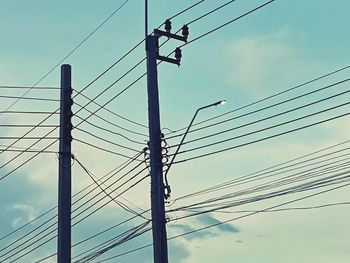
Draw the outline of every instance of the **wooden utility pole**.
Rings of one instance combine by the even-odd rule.
[[[71,262],[71,144],[72,138],[71,134],[72,126],[71,122],[72,114],[71,108],[73,103],[71,96],[72,95],[71,78],[71,65],[62,65],[61,70],[60,116],[59,152],[59,174],[58,183],[59,181],[58,190],[58,256],[57,263],[67,263]]]
[[[181,55],[180,47],[175,50],[175,59],[159,55],[159,37],[164,36],[182,41],[187,41],[188,32],[188,28],[185,24],[182,31],[183,36],[181,36],[170,33],[171,27],[171,23],[168,19],[165,23],[165,31],[154,29],[154,35],[146,36],[147,70],[148,109],[149,121],[149,129],[151,181],[151,199],[152,221],[153,247],[154,263],[168,263],[167,239],[166,230],[165,207],[164,201],[165,193],[165,189],[163,179],[163,166],[162,159],[161,134],[160,121],[159,98],[158,90],[157,67],[157,61],[160,60],[178,65],[180,65]]]

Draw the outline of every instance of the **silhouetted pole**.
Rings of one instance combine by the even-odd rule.
[[[150,146],[151,186],[151,200],[152,220],[153,242],[154,263],[168,263],[166,227],[165,214],[164,195],[163,172],[162,165],[161,142],[160,116],[159,109],[159,100],[157,74],[158,37],[150,35],[146,39],[147,65],[147,79],[148,101],[149,127]]]
[[[175,48],[175,58],[176,59],[159,55],[159,37],[163,36],[181,41],[186,42],[189,33],[187,25],[183,26],[182,31],[182,36],[171,33],[171,24],[170,20],[166,20],[164,24],[165,26],[165,31],[157,29],[154,30],[154,35],[150,35],[146,36],[147,70],[148,109],[149,119],[149,138],[151,178],[151,200],[152,222],[153,245],[154,263],[168,263],[167,239],[166,230],[165,207],[164,201],[165,195],[165,188],[163,180],[163,171],[162,154],[160,120],[157,70],[157,60],[179,65],[181,60],[181,48]],[[146,9],[147,7],[147,0],[146,3]]]
[[[71,262],[71,144],[72,138],[71,134],[72,126],[71,121],[72,113],[71,108],[72,104],[71,93],[72,95],[71,80],[71,65],[61,65],[61,84],[60,107],[60,125],[59,148],[59,162],[58,209],[58,263],[67,263]]]

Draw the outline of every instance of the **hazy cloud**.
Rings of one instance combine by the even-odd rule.
[[[236,227],[232,225],[227,223],[223,224],[221,224],[221,221],[215,218],[209,214],[204,214],[197,217],[197,220],[205,225],[210,225],[219,224],[216,228],[222,232],[236,233],[241,232]]]
[[[217,236],[226,233],[236,233],[240,232],[238,228],[230,224],[221,224],[221,221],[215,218],[209,214],[204,214],[199,216],[194,220],[190,221],[189,224],[177,224],[172,227],[178,232],[182,234],[192,232],[191,234],[183,236],[186,240],[190,241],[196,239],[203,239],[209,237]],[[211,225],[216,225],[214,224],[219,224],[219,225],[205,229],[201,229]],[[201,230],[196,232],[200,228]]]
[[[283,28],[276,32],[271,34],[241,38],[228,46],[228,59],[227,63],[230,70],[228,80],[231,86],[253,96],[259,97],[275,91],[282,86],[286,86],[286,83],[291,82],[298,76],[304,76],[311,67],[311,62],[305,60],[305,55],[301,47],[303,42],[302,38],[287,28]]]

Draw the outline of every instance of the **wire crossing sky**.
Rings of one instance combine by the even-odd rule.
[[[199,1],[148,0],[148,26],[145,22],[144,1],[121,0],[91,1],[39,1],[3,1],[0,12],[2,39],[0,53],[0,262],[57,262],[57,184],[58,162],[60,65],[66,63],[72,65],[73,111],[72,172],[73,176],[72,219],[72,262],[152,262],[148,128],[145,43],[145,25],[151,35],[154,29],[163,29],[166,18],[171,20],[173,33],[180,32],[183,25],[189,26],[189,39],[185,44],[164,38],[160,40],[160,54],[173,58],[175,47],[182,47],[181,67],[159,62],[158,69],[164,171],[171,189],[170,199],[165,202],[170,262],[234,262],[309,263],[348,262],[350,258],[348,246],[349,164],[349,86],[350,70],[348,52],[350,38],[347,33],[349,2],[344,0],[326,1],[237,0]],[[208,108],[199,112],[170,170],[166,170],[196,109],[224,99],[227,105]]]

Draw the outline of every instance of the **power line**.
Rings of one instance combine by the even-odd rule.
[[[120,201],[115,198],[111,196],[112,195],[105,190],[97,181],[94,177],[96,177],[79,161],[75,155],[72,155],[73,160],[77,161],[77,162],[79,165],[86,173],[91,179],[106,196],[107,196],[119,206],[126,211],[129,212],[133,213],[135,215],[139,216],[144,219],[146,219],[146,218],[142,216],[142,213],[138,213]],[[110,192],[113,193],[113,192],[114,191]],[[108,189],[108,186],[107,187]]]
[[[136,132],[132,130],[125,128],[110,121],[105,118],[104,118],[85,108],[79,104],[77,104],[77,105],[91,114],[88,118],[83,118],[76,114],[80,111],[80,110],[75,113],[74,116],[78,117],[81,121],[80,123],[75,126],[75,127],[79,126],[83,123],[89,118],[92,116],[94,116],[103,121],[113,126],[130,133],[134,133],[133,134],[145,137],[146,135],[143,133]],[[100,109],[102,109],[101,107]]]
[[[114,176],[118,173],[122,171],[124,169],[139,157],[142,153],[143,152],[140,152],[132,157],[134,158],[126,161],[116,167],[102,177],[101,180],[110,175],[108,178],[101,182],[104,184],[105,183]],[[92,186],[95,184],[90,184],[84,188],[73,195],[73,198],[77,197],[80,194],[87,190]],[[75,204],[90,193],[96,189],[96,187],[92,189],[86,194],[79,199],[74,202],[73,205]],[[33,219],[33,221],[37,220],[39,218],[48,212],[48,211],[39,216],[35,219]],[[57,205],[49,210],[50,211],[57,208]],[[139,166],[139,165],[140,164],[136,165]]]
[[[58,128],[55,128],[51,130],[43,136],[39,138],[38,139],[37,141],[33,143],[28,147],[25,149],[28,150],[30,149],[39,142],[43,140],[48,136],[54,131]],[[25,138],[25,136],[29,134],[31,131],[35,129],[35,127],[33,127],[27,132],[19,138],[15,140],[16,141],[12,143],[4,150],[6,150],[13,146],[19,141]],[[21,155],[23,153],[20,153],[14,157],[13,158],[2,165],[1,164],[0,169],[10,163]],[[44,151],[58,141],[58,139],[55,140],[43,149],[41,150]],[[4,177],[4,176],[0,178],[1,181]],[[5,151],[1,151],[0,154],[1,154]],[[38,155],[35,155],[31,158],[33,158]],[[51,115],[48,117],[47,117],[48,119]],[[30,158],[29,160],[31,160]]]
[[[31,87],[19,98],[9,106],[8,106],[6,110],[8,110],[14,106],[20,99],[26,95],[40,83],[49,75],[64,61],[69,57],[87,41],[94,34],[110,19],[130,0],[127,0],[123,3],[116,9],[100,24],[86,37],[75,47],[65,56],[55,65],[41,78]],[[0,113],[0,117],[2,115],[1,111]]]
[[[128,137],[122,134],[111,130],[95,124],[86,120],[85,119],[85,123],[86,123],[93,127],[104,131],[110,133],[114,135],[117,135],[129,141],[140,145],[144,145],[145,143],[146,142],[141,142],[131,139]],[[80,117],[81,116],[75,115],[80,119],[84,119]]]
[[[7,152],[13,152],[28,153],[32,153],[49,154],[57,154],[60,153],[56,151],[52,151],[38,150],[22,150],[10,149],[0,148],[0,151]]]
[[[88,214],[81,218],[72,225],[72,227],[78,224],[82,221],[96,212],[102,208],[106,205],[110,203],[113,200],[110,200],[105,203],[105,204],[94,210]],[[148,173],[147,175],[143,177],[121,192],[114,197],[116,198],[120,196],[134,187],[145,179],[149,177]],[[87,208],[80,212],[76,215],[72,219],[76,218],[83,213],[96,204],[102,200],[105,199],[106,196],[104,196],[101,198],[96,202],[91,205]],[[131,180],[134,179],[142,173],[142,172],[147,169],[145,167],[144,169],[137,173],[133,176],[129,179]],[[112,191],[115,191],[122,187],[122,186],[126,185],[127,182],[125,182],[123,183],[115,189]],[[81,207],[81,206],[76,209],[76,210]]]
[[[265,101],[276,97],[289,92],[300,88],[317,81],[333,75],[350,68],[350,65],[349,65],[337,69],[330,72],[317,77],[310,80],[297,85],[282,91],[263,98],[235,109],[215,116],[211,118],[193,124],[193,126],[196,126],[213,120],[224,116],[244,109],[255,105]],[[186,130],[187,127],[185,127],[175,131],[171,131],[170,133],[174,133]]]
[[[85,39],[82,41],[80,45],[76,48],[57,64],[46,74],[35,84],[30,88],[32,89],[51,73],[59,64],[73,53],[78,48],[89,38],[105,23],[116,13],[120,10],[119,9],[129,0],[127,0],[123,5],[119,7],[99,26]],[[134,50],[139,45],[137,45],[133,48],[103,72],[92,81],[81,91],[79,92],[82,92],[90,86],[105,74]],[[50,117],[53,115],[49,115],[49,116],[42,120],[38,125],[42,124],[44,122]],[[37,127],[33,127],[30,131],[27,132],[24,136],[32,131]],[[29,90],[22,96],[24,96],[31,90]],[[11,146],[18,142],[19,140],[14,142]],[[16,102],[14,102],[9,108],[13,106]],[[59,111],[59,109],[58,108],[55,112],[55,113]],[[0,154],[2,153],[1,151]],[[2,179],[1,177],[0,180]]]
[[[50,114],[50,115],[46,117],[36,125],[33,127],[23,135],[22,136],[22,137],[9,145],[5,150],[6,150],[13,146],[19,141],[26,136],[32,131],[34,130],[51,117],[54,114]],[[0,167],[0,169],[4,167],[6,165],[11,162],[15,159],[21,155],[21,153],[15,157],[10,160]],[[41,141],[43,139],[39,139],[38,141],[26,148],[29,150],[32,147],[37,143]],[[56,130],[58,126],[57,126],[44,136],[45,137],[49,135],[54,131]],[[1,177],[0,176],[0,181],[12,173],[13,172],[10,172],[5,175]],[[27,162],[22,163],[22,165],[18,167],[20,167],[29,161],[33,159],[33,158],[38,155],[34,155],[34,156],[30,158]],[[55,143],[56,141],[52,142],[54,143],[48,144],[50,145],[46,147],[42,150],[45,150]],[[60,110],[58,109],[53,113],[55,113]],[[5,151],[1,151],[0,154],[1,154]]]
[[[194,132],[212,127],[228,122],[242,118],[257,113],[288,103],[311,95],[319,92],[324,91],[339,85],[347,82],[350,81],[349,77],[347,78],[322,87],[290,98],[266,106],[234,117],[211,124],[191,130],[190,132]],[[327,97],[325,100],[331,99],[338,96],[348,93],[347,89],[346,91]],[[184,135],[182,134],[178,134],[180,135],[176,135],[167,137],[168,140],[174,138]],[[314,103],[322,102],[324,100],[319,100]],[[241,109],[245,107],[242,107],[238,109]],[[198,125],[200,123],[198,123],[194,125]],[[247,104],[250,105],[252,104]],[[309,104],[304,104],[307,105]]]
[[[183,145],[195,142],[201,140],[205,139],[219,135],[235,130],[265,121],[284,115],[298,110],[306,108],[325,101],[336,98],[336,97],[341,96],[350,92],[350,90],[348,90],[329,96],[325,98],[320,99],[294,108],[275,114],[250,122],[240,125],[236,126],[232,128],[226,129],[222,131],[213,133],[208,135],[193,139],[183,143],[181,144]],[[178,144],[177,144],[170,147],[171,148],[179,146]],[[236,118],[243,116],[241,115]],[[248,115],[243,114],[246,116]],[[201,129],[205,127],[200,128]]]
[[[130,69],[115,81],[113,82],[109,85],[101,92],[97,95],[91,100],[79,109],[74,115],[75,115],[81,111],[81,110],[86,109],[86,108],[90,103],[98,98],[126,76],[131,72],[143,62],[146,60],[144,58],[137,63]],[[88,117],[84,118],[83,119],[81,122],[76,125],[77,126],[81,125],[86,120],[97,113],[97,112],[103,108],[122,94],[127,90],[135,83],[142,78],[143,77],[139,78],[130,85],[125,88],[116,95],[114,96],[105,103],[100,107],[94,111],[90,113]],[[144,134],[145,137],[149,137],[148,136]]]
[[[73,138],[73,141],[75,141],[86,145],[102,151],[116,155],[129,159],[133,159],[133,158],[127,155],[120,153],[107,149],[104,148],[91,143],[87,142],[86,141],[75,138]],[[139,160],[137,160],[141,162],[143,161]]]
[[[207,229],[232,222],[241,219],[255,215],[259,213],[262,213],[272,211],[276,211],[281,210],[282,212],[282,208],[277,210],[276,208],[283,206],[303,200],[319,195],[332,191],[345,187],[350,185],[350,183],[343,185],[322,191],[317,193],[311,194],[307,196],[302,197],[286,202],[259,210],[253,211],[249,214],[233,218],[213,224],[184,233],[168,238],[168,240],[171,240],[188,235],[190,235]],[[149,244],[142,246],[125,252],[105,259],[97,262],[98,263],[106,262],[107,261],[121,257],[126,255],[152,246],[152,244]],[[327,207],[327,205],[323,205],[325,206],[320,206],[314,208],[318,208]],[[339,203],[340,206],[343,203]],[[298,209],[300,208],[296,208],[296,210]],[[335,205],[338,203],[334,204]]]
[[[189,214],[176,218],[176,220],[179,220],[203,214],[222,210],[236,206],[240,206],[246,204],[254,203],[260,201],[291,194],[299,193],[301,192],[314,190],[323,187],[328,187],[335,184],[343,183],[349,181],[349,175],[336,179],[332,179],[326,178],[328,180],[318,180],[308,183],[303,184],[293,187],[292,187],[266,194],[262,194],[257,196],[250,197],[233,202],[220,204],[216,205],[209,205],[203,208],[209,208],[208,210],[204,210],[196,211],[191,214]],[[345,172],[340,174],[340,175],[345,174]]]
[[[144,61],[144,59],[140,61],[128,71],[120,78],[116,81],[107,87],[103,92],[96,96],[93,100],[94,100],[102,94],[108,89],[114,85],[130,72],[134,69]],[[120,92],[106,103],[102,106],[104,107],[105,106],[128,89],[146,75],[146,73],[142,75],[132,83]],[[88,117],[83,120],[77,125],[80,125],[85,120],[90,117],[95,113],[99,110],[97,110]],[[80,93],[84,90],[90,85],[98,79],[101,75],[97,78],[87,86],[81,91],[78,93]],[[86,107],[89,103],[84,106],[82,107]],[[254,9],[255,12],[258,9]],[[142,43],[139,43],[135,48],[140,44]],[[258,7],[261,8],[262,6]],[[246,13],[244,16],[247,15]],[[220,28],[223,27],[222,25]],[[215,31],[218,30],[217,28]],[[132,48],[131,52],[133,50]],[[80,108],[79,112],[81,110]],[[122,59],[124,58],[123,56]],[[107,70],[108,71],[110,68]],[[252,12],[251,10],[250,12]],[[118,61],[120,61],[119,59]],[[227,23],[226,24],[227,26]]]
[[[41,218],[53,211],[58,207],[53,207],[55,208],[52,208],[43,213],[35,218],[29,221],[23,225],[16,229],[1,237],[0,240],[6,239],[8,237],[19,231],[24,228],[30,225],[40,218]]]
[[[1,84],[0,89],[24,89],[41,90],[58,90],[61,88],[57,87],[40,87],[24,86],[12,86],[6,85],[2,85]]]
[[[43,125],[27,124],[0,124],[0,127],[3,127],[8,128],[6,127],[13,128],[34,128],[32,127],[39,128],[57,128],[60,126],[58,125]]]
[[[85,256],[80,259],[76,261],[73,262],[75,263],[84,262],[88,262],[102,255],[112,249],[139,236],[151,230],[151,227],[146,228],[150,223],[152,221],[148,221],[144,223],[132,228],[101,244],[80,254],[79,256],[85,254],[90,252],[91,253],[89,255]],[[90,251],[94,250],[95,248],[95,252],[91,252]]]
[[[118,256],[114,256],[104,260],[98,262],[102,262],[107,261],[109,260],[117,257],[121,255],[116,255]],[[171,239],[175,238],[173,237],[171,238],[169,239]],[[261,212],[260,209],[259,212]],[[124,254],[125,253],[121,254],[124,255]],[[147,247],[146,245],[145,247]],[[133,251],[134,251],[134,250],[133,249]]]
[[[122,145],[111,141],[103,138],[92,133],[79,128],[74,128],[77,130],[84,133],[89,135],[95,138],[108,143],[122,148],[136,152],[139,152],[139,150]],[[1,136],[0,138],[1,140]]]
[[[22,163],[19,165],[15,167],[15,168],[8,172],[4,175],[0,177],[0,181],[4,179],[17,170],[33,159],[37,156],[42,152],[49,148],[51,146],[59,140],[55,140],[45,147],[40,151],[36,153],[27,160]],[[2,168],[9,163],[22,154],[24,153],[22,152],[17,155],[17,156],[13,158],[9,161],[2,165],[0,168]],[[27,149],[29,150],[31,146],[28,148]],[[2,153],[5,151],[3,150],[1,153]],[[7,150],[6,148],[5,150]]]
[[[270,0],[259,6],[229,21],[207,32],[201,35],[200,35],[189,41],[188,42],[181,45],[180,48],[184,46],[188,45],[206,36],[215,32],[240,19],[246,16],[259,10],[275,1],[276,0]]]
[[[115,256],[114,256],[110,258],[100,261],[98,262],[103,262],[113,258],[116,258],[117,256],[121,256],[119,255]],[[260,211],[256,211],[259,212],[264,212],[262,210],[258,210]],[[176,237],[171,237],[173,238],[169,238],[171,239],[176,238]],[[181,234],[182,237],[184,235],[182,234]],[[181,236],[179,234],[179,236],[177,236],[177,237]],[[189,234],[189,233],[190,232],[186,233]],[[121,254],[124,255],[124,254],[125,253]],[[325,190],[328,191],[330,190]],[[342,185],[341,187],[343,187]],[[255,211],[254,213],[256,213]]]
[[[118,166],[117,171],[114,169],[101,178],[101,184],[105,184],[117,174],[121,172],[124,169],[130,164],[136,160],[141,155],[137,154],[139,155],[134,156],[134,159],[127,162],[126,163],[126,164],[122,166]],[[139,162],[132,168],[125,173],[110,184],[106,187],[110,188],[117,183],[130,174],[137,170],[143,163],[144,162]],[[99,196],[102,192],[98,192],[98,193],[91,197],[88,197],[88,201],[86,201],[82,204],[79,205],[73,212],[77,211],[92,200]],[[91,193],[99,187],[95,186],[94,188],[85,194],[83,196],[73,203],[75,205],[84,198],[86,197]],[[133,179],[134,178],[136,178],[140,173],[144,171],[144,169],[134,175]],[[105,195],[104,197],[98,200],[95,204],[99,202],[105,198]],[[121,186],[120,186],[113,190],[114,191],[118,190]],[[88,209],[86,209],[82,212],[84,212]],[[90,184],[93,185],[95,184]]]
[[[24,137],[8,136],[0,136],[0,140],[18,140],[20,138],[22,140],[39,140],[37,139],[46,140],[55,140],[59,138],[57,137],[46,137],[30,136]]]
[[[58,112],[54,112],[40,111],[10,111],[6,110],[4,111],[0,111],[0,117],[3,114],[36,114],[45,115],[49,115],[51,116],[55,114],[59,114]]]
[[[319,184],[321,182],[327,182],[332,181],[337,182],[338,178],[344,179],[343,175],[349,172],[348,168],[350,167],[349,157],[333,162],[331,162],[317,166],[318,167],[308,168],[311,164],[306,166],[308,169],[266,182],[234,192],[230,192],[224,195],[218,196],[202,201],[167,211],[171,212],[183,210],[187,210],[192,207],[193,208],[218,207],[221,209],[228,208],[237,204],[247,204],[246,200],[252,199],[255,203],[256,200],[262,200],[275,194],[262,195],[264,199],[258,199],[255,197],[250,197],[247,199],[236,200],[237,197],[282,187],[283,186],[289,185],[327,175],[327,177],[297,186],[292,187],[278,191],[278,193],[289,193],[290,189],[294,190],[306,186]],[[286,173],[290,171],[286,171],[284,172],[278,173],[267,176],[264,178],[258,178],[261,180],[271,176],[275,176],[282,173]],[[227,200],[235,198],[234,202],[217,203]],[[235,184],[236,187],[247,182],[239,183]],[[179,197],[173,202],[180,199]],[[250,182],[256,181],[254,179]],[[348,178],[349,176],[344,177]]]
[[[335,203],[330,203],[314,206],[295,207],[286,208],[269,210],[264,212],[278,212],[289,211],[306,210],[310,210],[324,208],[332,207],[337,206],[350,205],[350,202],[339,202]],[[256,212],[260,210],[240,210],[238,211],[214,211],[217,213],[223,213],[227,214],[236,213],[247,213]]]
[[[237,0],[231,0],[227,2],[208,12],[194,19],[187,23],[187,25],[193,24],[194,23],[215,12],[225,7],[230,4],[234,3]]]
[[[49,255],[34,262],[35,263],[39,263],[44,261],[52,257],[57,255],[57,253],[53,253]]]
[[[134,219],[138,217],[138,215],[135,215],[119,223],[112,225],[114,226],[108,227],[108,228],[90,236],[90,237],[84,239],[76,243],[71,247],[75,247],[90,240],[107,232],[128,222],[129,222]],[[150,211],[150,209],[149,209],[139,213],[142,215]]]
[[[286,205],[303,200],[316,196],[323,194],[346,187],[350,185],[350,183],[349,183],[329,189],[325,190],[305,196],[289,201],[281,203],[280,204],[271,206],[267,208],[244,215],[237,217],[206,226],[207,227],[202,227],[195,230],[189,231],[185,233],[174,236],[170,238],[169,239],[169,240],[188,235],[201,231],[205,230],[209,228],[217,226],[231,222],[240,219],[270,210]]]
[[[16,149],[19,150],[17,149],[22,150],[27,150],[27,148],[23,147],[18,147],[14,146],[10,147],[8,145],[0,144],[1,147],[10,148]],[[31,150],[38,151],[42,151],[39,149],[32,148]]]
[[[283,122],[276,124],[260,129],[240,135],[226,139],[203,145],[179,152],[178,154],[189,152],[215,145],[234,140],[248,136],[265,131],[289,124],[295,122],[311,117],[336,109],[343,107],[350,104],[350,102],[347,102],[315,112],[299,117]],[[345,115],[346,115],[350,114],[350,113],[346,113]],[[331,118],[330,120],[334,119],[335,118]],[[343,115],[338,115],[341,116],[345,116]]]
[[[143,40],[139,43],[123,56],[116,62],[103,72],[91,82],[82,90],[81,89],[80,93],[84,91],[85,89],[91,85],[96,81],[102,76],[106,73],[118,63],[122,60],[135,49],[143,42]],[[145,73],[142,75],[137,79],[129,85],[114,97],[112,100],[119,96],[120,95],[124,92],[141,79],[147,74]],[[106,103],[108,104],[111,100]],[[141,60],[138,64],[142,62]],[[223,26],[219,27],[222,28]],[[215,31],[218,30],[217,28]],[[228,23],[224,24],[227,25],[227,24]],[[210,32],[215,32],[213,31],[212,31]],[[78,95],[77,93],[76,97]],[[105,103],[104,106],[106,105]],[[250,12],[252,12],[251,10]],[[246,13],[245,15],[247,15]],[[237,18],[236,19],[237,21]],[[137,67],[137,64],[136,65]]]
[[[18,255],[19,252],[15,250],[17,250],[20,248],[23,253],[25,249],[29,248],[39,242],[45,237],[47,237],[51,234],[57,230],[55,229],[48,233],[44,233],[46,231],[56,224],[56,222],[53,224],[41,231],[37,234],[19,244],[15,247],[4,253],[0,255],[0,258],[4,261],[9,259],[14,256]],[[49,239],[42,243],[38,246],[31,250],[29,252],[31,252],[49,242],[54,239],[57,235],[54,236],[49,238]],[[19,241],[17,240],[7,245],[7,246],[1,249],[2,252],[13,245]],[[25,244],[32,240],[36,237],[41,236],[39,235],[43,234],[45,235],[41,237],[34,242],[30,242],[28,245]],[[22,255],[22,257],[28,254],[28,252],[26,254]],[[7,255],[9,255],[5,258],[3,258]],[[21,247],[24,245],[26,245],[27,246]],[[9,253],[14,252],[11,254]]]
[[[115,168],[113,169],[101,178],[101,180],[110,175],[107,179],[106,179],[101,183],[105,183],[114,176],[118,173],[120,172],[137,159],[142,153],[143,152],[140,152],[133,157],[133,160],[128,160],[119,165]],[[57,217],[57,213],[55,215],[26,234],[22,236],[10,244],[6,247],[1,249],[0,251],[2,251],[8,247],[11,246],[19,241],[32,234],[45,225]],[[17,248],[28,242],[42,233],[43,233],[52,227],[56,225],[57,222],[54,222],[54,223],[47,227],[39,233],[22,243],[18,245],[17,244]],[[98,187],[94,187],[96,188],[91,189],[88,193],[79,198],[78,200],[74,201],[72,205],[76,205],[79,201],[86,197],[89,193],[93,192]],[[77,196],[90,188],[90,186],[92,186],[95,184],[90,184],[82,190],[73,195],[73,198]],[[139,164],[134,168],[132,169],[124,175],[122,176],[124,177],[135,170],[135,168],[139,167],[141,165]],[[75,211],[87,203],[86,201],[83,205],[81,205],[72,212],[74,212]],[[98,194],[93,197],[89,198],[89,202],[90,201],[100,194]],[[49,234],[53,233],[57,228],[48,233]],[[57,209],[57,206],[51,209],[52,210]],[[36,243],[40,241],[40,239],[34,242],[35,243]],[[41,217],[40,216],[35,219],[36,220]]]
[[[253,215],[261,212],[265,212],[269,210],[272,210],[277,207],[289,204],[295,202],[318,195],[324,193],[338,189],[345,186],[350,185],[350,184],[346,184],[348,185],[343,185],[332,189],[328,189],[318,193],[309,195],[310,196],[305,196],[301,198],[296,199],[292,201],[289,201],[285,203],[265,209],[256,211],[254,211],[248,216]],[[151,244],[141,247],[137,248],[108,258],[97,262],[103,262],[108,261],[127,254],[152,246],[152,244]],[[203,230],[204,230],[209,227],[207,225],[207,227],[195,230],[195,232],[191,231],[169,238],[169,240],[177,238],[181,236],[187,235]],[[239,219],[240,217],[239,218],[231,219],[227,221],[223,222],[219,222],[222,224]],[[211,228],[220,224],[212,224],[214,225],[210,225]],[[328,149],[329,147],[322,149],[321,151]],[[317,151],[313,153],[316,153],[320,151]],[[324,205],[325,208],[328,205]],[[333,147],[337,146],[338,145],[334,145]],[[318,206],[321,207],[323,206]]]
[[[168,18],[170,20],[171,20],[176,17],[188,11],[198,5],[204,2],[206,0],[202,0],[200,1],[199,1],[190,6],[183,10],[179,12]]]
[[[117,117],[133,124],[137,125],[141,127],[149,129],[147,128],[149,127],[143,124],[132,120],[114,112],[98,103],[92,99],[91,99],[87,96],[81,93],[78,95],[85,97],[83,98],[87,99],[96,105],[100,107],[109,113]],[[74,103],[81,107],[84,107],[80,105],[78,105],[80,104]]]
[[[118,82],[124,77],[137,67],[143,62],[144,62],[146,58],[144,58],[137,63],[128,71],[121,77],[111,84],[103,91],[92,100],[94,100],[101,95],[110,88]],[[142,75],[132,83],[115,96],[113,97],[104,104],[102,106],[104,107],[112,101],[116,99],[118,97],[133,85],[141,79],[147,74],[145,73]],[[245,14],[240,17],[235,19],[236,20],[237,20],[261,8],[265,5],[269,3],[269,2],[265,4],[257,8],[256,8],[249,12]],[[208,33],[207,34],[211,33],[227,25],[229,23],[225,23],[227,24],[223,25],[215,30]],[[195,40],[188,42],[187,41],[186,45],[189,44]],[[90,114],[86,119],[92,116]],[[85,105],[86,107],[89,103]],[[99,109],[95,111],[96,113]],[[198,39],[200,38],[196,38],[196,40]],[[270,1],[271,2],[275,0]]]
[[[99,261],[96,263],[100,263],[108,261],[119,257],[124,256],[131,253],[141,250],[146,249],[144,248],[152,247],[153,244],[147,244],[149,245],[145,245],[128,251],[114,256],[112,257],[107,258]]]
[[[0,98],[9,99],[17,99],[19,98],[25,100],[43,101],[55,102],[59,102],[61,100],[48,98],[31,97],[14,96],[0,95]]]
[[[28,251],[26,253],[19,256],[14,259],[11,260],[11,262],[14,262],[20,259],[34,251],[51,241],[52,241],[57,237],[55,236],[53,237],[49,237],[51,238],[47,239],[35,247]],[[18,253],[17,253],[11,256],[18,255]],[[10,257],[9,257],[8,256],[5,260],[9,259]]]
[[[263,141],[277,137],[307,128],[314,126],[333,120],[344,117],[349,115],[350,113],[346,113],[344,114],[338,115],[334,117],[303,126],[293,129],[283,132],[279,133],[269,136],[238,145],[230,147],[225,148],[221,150],[215,151],[208,153],[192,157],[175,162],[173,163],[175,164],[184,162],[200,158],[219,153],[237,148],[259,142]],[[184,153],[185,151],[181,152]]]
[[[53,223],[29,239],[19,244],[14,248],[4,254],[0,255],[0,257],[2,257],[12,252],[17,249],[18,249],[27,243],[40,235],[45,234],[43,235],[47,236],[53,233],[58,229],[56,228],[47,233],[44,233],[48,230],[54,226],[56,226],[56,222]],[[8,245],[4,248],[0,250],[1,251],[11,246],[15,243],[32,233],[39,228],[56,217],[56,214],[55,216],[50,218],[50,219],[39,226],[35,229],[28,233],[23,237],[20,238]],[[88,217],[111,202],[111,200],[109,201],[93,211],[86,215],[78,221],[73,224],[72,227],[76,225],[87,218]],[[147,175],[136,182],[134,183],[116,196],[115,198],[119,197],[120,196],[134,187],[143,180],[149,176]],[[76,217],[82,214],[82,213],[86,211],[105,198],[105,195],[104,197],[88,207],[81,212],[74,216],[73,219],[78,218]],[[20,249],[23,250],[30,247],[39,242],[42,238],[39,237],[36,241],[34,241],[27,245],[23,248]],[[115,191],[126,184],[127,183],[131,180],[137,177],[144,169],[140,172],[139,172],[135,175],[128,181],[124,182],[123,184],[119,186],[115,189],[112,191]],[[5,260],[6,260],[18,254],[15,251],[14,253],[8,256]],[[47,243],[45,242],[39,245],[33,249],[30,251],[32,251],[40,247],[45,244]],[[50,241],[58,235],[55,235],[48,240],[48,242]],[[78,209],[83,206],[81,205],[72,212],[74,212],[78,210]],[[125,174],[126,175],[129,173]],[[19,257],[20,258],[23,256]]]
[[[196,196],[221,190],[238,185],[251,182],[262,179],[282,174],[310,166],[312,166],[323,162],[332,160],[349,155],[349,153],[343,154],[339,156],[332,157],[322,160],[322,158],[332,156],[336,154],[341,153],[350,149],[349,147],[338,150],[315,157],[304,160],[306,158],[338,146],[342,144],[338,144],[333,146],[329,147],[304,155],[301,157],[295,158],[279,164],[242,176],[237,178],[208,188],[203,190],[199,191],[177,198],[172,202],[182,199],[191,198]],[[302,166],[297,166],[308,163],[310,164]],[[350,141],[346,141],[347,144]],[[312,162],[316,160],[316,162]]]
[[[122,192],[118,194],[115,198],[119,197],[120,196],[134,187],[139,183],[149,176],[147,175],[136,182],[127,188]],[[102,206],[97,209],[96,209],[92,212],[91,212],[87,215],[86,215],[82,218],[73,224],[72,227],[73,227],[85,219],[89,216],[96,212],[98,210],[106,205],[112,201],[110,200]],[[80,212],[79,214],[73,217],[73,219],[77,217],[77,216],[81,214]],[[55,229],[49,233],[49,234],[57,230]],[[139,173],[134,176],[132,177],[135,178]],[[84,210],[83,212],[91,207],[93,206],[90,206],[90,207]],[[35,243],[39,241],[40,241],[40,239],[35,242]],[[54,224],[49,227],[56,225]],[[93,205],[97,203],[95,201],[95,203]],[[57,235],[54,237],[53,237],[54,239]],[[125,183],[121,184],[124,185]],[[33,242],[31,245],[34,244]],[[9,256],[12,257],[13,255]],[[8,256],[7,260],[9,258]]]

